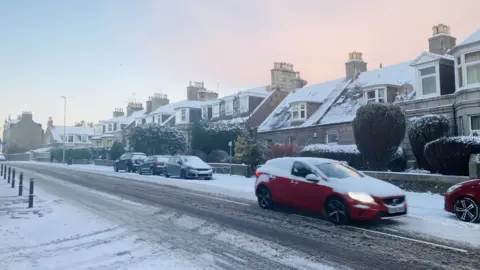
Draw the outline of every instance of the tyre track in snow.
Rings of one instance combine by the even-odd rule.
[[[93,172],[82,172],[59,168],[22,164],[14,166],[29,169],[33,168],[36,172],[104,192],[123,197],[127,199],[155,206],[167,207],[178,214],[187,214],[207,221],[211,224],[219,224],[222,228],[237,230],[270,241],[274,242],[309,255],[314,258],[336,262],[357,269],[475,269],[478,263],[471,256],[415,243],[382,236],[368,235],[362,232],[334,226],[328,223],[303,218],[295,215],[263,210],[247,201],[242,205],[195,195],[195,194],[213,196],[209,194],[175,187],[124,179]],[[249,256],[234,249],[233,254],[241,259]],[[229,255],[224,255],[225,261],[232,261]]]

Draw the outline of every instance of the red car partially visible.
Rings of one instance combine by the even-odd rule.
[[[476,180],[472,180],[459,183],[452,186],[448,189],[444,196],[445,202],[444,208],[446,212],[454,213],[461,221],[473,223],[476,222],[480,222],[480,180],[478,179]]]

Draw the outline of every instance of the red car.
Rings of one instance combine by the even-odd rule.
[[[285,205],[312,212],[324,214],[335,224],[346,224],[353,220],[373,220],[385,217],[405,215],[407,211],[407,205],[404,191],[392,184],[368,176],[335,160],[316,158],[285,157],[270,160],[256,171],[257,178],[255,188],[259,206],[265,209],[272,209],[275,204]]]
[[[445,203],[444,207],[445,211],[453,213],[457,216],[457,218],[465,222],[480,222],[480,180],[471,180],[456,184],[450,187],[444,195]]]

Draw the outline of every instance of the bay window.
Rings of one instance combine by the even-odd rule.
[[[470,116],[470,135],[473,135],[475,133],[480,135],[480,115],[476,115],[474,116]]]
[[[108,130],[107,128],[108,132],[112,132],[113,130],[113,124],[111,123],[108,124]]]
[[[386,101],[385,88],[380,88],[371,90],[365,92],[365,98],[367,102],[368,103],[377,102],[381,103],[385,103]]]
[[[175,123],[178,124],[183,124],[188,123],[188,109],[186,108],[182,108],[184,109],[177,109],[175,112]]]
[[[291,112],[292,116],[292,120],[306,120],[306,104],[304,103],[297,103],[292,105]]]
[[[431,95],[436,93],[437,91],[437,85],[436,66],[433,66],[425,68],[419,70],[421,83],[422,95],[426,96],[427,95]]]
[[[473,84],[480,83],[480,51],[476,51],[478,52],[469,53],[465,54],[465,58],[466,76],[467,77],[466,84]]]

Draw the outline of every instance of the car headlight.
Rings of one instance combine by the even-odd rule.
[[[368,194],[364,193],[350,192],[348,192],[348,196],[353,199],[364,203],[373,203],[375,202],[373,198],[373,197]]]
[[[452,192],[461,186],[462,185],[456,184],[452,186],[447,189],[447,193],[451,193]]]

